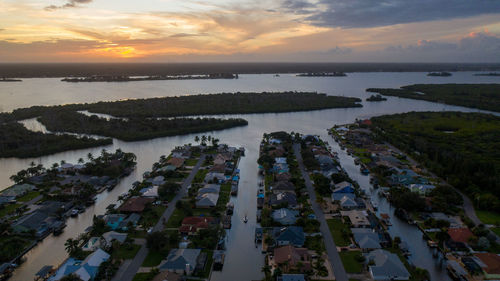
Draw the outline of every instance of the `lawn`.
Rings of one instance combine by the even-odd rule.
[[[493,231],[496,235],[500,236],[500,227],[494,227],[489,230]]]
[[[21,197],[16,200],[19,202],[26,202],[31,200],[35,198],[40,195],[40,192],[38,191],[32,191],[34,192],[30,192]]]
[[[122,245],[117,249],[114,251],[113,252],[113,256],[119,259],[124,259],[124,260],[128,259],[132,259],[135,257],[141,246],[136,244],[132,244],[128,245]]]
[[[159,251],[152,251],[150,250],[143,263],[142,264],[143,267],[151,267],[158,266],[162,260],[166,258],[167,256],[168,255],[164,253]]]
[[[151,272],[143,272],[141,273],[137,273],[132,280],[133,281],[149,281],[153,279],[154,277]]]
[[[166,209],[166,207],[162,205],[157,205],[159,206],[154,206],[153,208],[143,212],[141,220],[141,224],[149,227],[155,225]]]
[[[4,208],[0,209],[0,218],[10,214],[16,211],[17,208],[21,206],[21,204],[6,204]]]
[[[231,183],[225,183],[221,185],[220,193],[219,194],[219,198],[217,202],[217,209],[221,210],[225,210],[226,206],[230,199],[231,185]]]
[[[496,225],[500,226],[500,214],[494,212],[482,210],[476,210],[476,214],[483,224],[489,224]]]
[[[350,232],[350,231],[347,225],[343,223],[340,219],[336,218],[332,219],[327,219],[327,223],[328,225],[333,238],[337,246],[349,246],[351,243],[350,239],[349,239],[342,234],[342,229],[348,233]]]
[[[347,273],[361,273],[363,269],[363,264],[356,259],[361,256],[363,256],[362,255],[360,251],[349,251],[345,252],[340,252],[339,254],[342,261],[344,267]]]
[[[199,169],[193,180],[193,183],[202,183],[205,177],[208,172],[208,169]]]
[[[166,228],[178,228],[180,225],[183,219],[186,215],[185,214],[182,210],[176,208],[172,214],[166,225]]]
[[[198,159],[194,158],[189,158],[191,159],[187,159],[184,164],[186,166],[195,166],[198,161]]]

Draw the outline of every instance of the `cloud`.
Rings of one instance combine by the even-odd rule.
[[[79,7],[79,5],[83,4],[87,4],[92,2],[94,0],[69,0],[68,2],[63,5],[59,6],[53,5],[46,6],[45,9],[46,10],[50,11],[59,9],[72,8]]]
[[[500,1],[496,0],[420,0],[416,1],[400,0],[386,0],[382,1],[364,0],[283,0],[282,7],[286,12],[306,15],[303,20],[317,26],[351,28],[387,26],[389,25],[436,20],[443,20],[476,16],[484,14],[500,13]]]

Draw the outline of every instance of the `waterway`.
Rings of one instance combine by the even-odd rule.
[[[239,195],[231,200],[235,203],[235,214],[233,218],[233,228],[228,232],[226,261],[222,272],[214,272],[211,279],[219,281],[262,279],[263,256],[253,242],[254,229],[256,224],[257,164],[259,145],[263,133],[281,130],[301,132],[307,134],[319,134],[327,141],[326,129],[336,124],[343,124],[371,116],[412,111],[439,111],[443,110],[478,111],[474,109],[392,97],[385,102],[369,102],[363,101],[371,94],[364,92],[367,87],[396,87],[417,83],[494,83],[499,81],[498,77],[474,76],[474,72],[459,72],[450,77],[429,77],[424,73],[349,73],[347,77],[296,77],[287,73],[276,78],[271,75],[240,75],[240,79],[228,80],[201,80],[147,81],[123,83],[65,83],[53,78],[37,79],[25,79],[20,83],[4,83],[0,85],[0,111],[10,111],[16,108],[37,105],[48,105],[167,96],[228,92],[293,91],[315,91],[335,95],[359,97],[363,99],[362,108],[320,110],[308,112],[237,115],[228,115],[223,117],[241,117],[249,121],[248,126],[208,133],[231,145],[245,147],[246,155],[240,162],[241,177]],[[119,195],[127,191],[133,182],[140,179],[143,172],[149,170],[162,154],[168,155],[175,146],[194,142],[194,134],[143,141],[127,142],[116,140],[110,145],[96,148],[76,150],[31,159],[0,158],[0,190],[12,184],[9,179],[12,174],[27,167],[31,161],[49,166],[62,160],[75,164],[80,157],[85,158],[88,153],[99,154],[102,149],[114,150],[118,148],[137,155],[137,168],[134,173],[122,180],[114,190],[100,194],[95,205],[77,218],[70,219],[64,233],[57,237],[49,236],[26,255],[27,261],[16,270],[12,280],[32,280],[34,274],[45,264],[57,265],[65,259],[64,243],[67,238],[76,237],[91,224],[93,215],[104,214],[106,206],[116,202]],[[429,270],[433,280],[447,280],[442,268],[436,268],[432,256],[427,247],[422,245],[421,233],[415,228],[393,220],[391,235],[399,236],[408,243],[413,254],[411,259],[414,264]],[[341,161],[353,178],[359,181],[362,186],[367,186],[368,177],[357,178],[355,166],[351,172],[352,159],[343,160],[341,155]],[[387,204],[379,202],[380,212],[392,213]],[[246,214],[250,219],[246,225],[241,221]]]

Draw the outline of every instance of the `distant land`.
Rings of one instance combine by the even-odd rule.
[[[380,63],[10,63],[8,64],[0,64],[0,77],[13,78],[58,77],[85,77],[95,75],[117,75],[140,76],[169,75],[196,75],[216,73],[259,74],[286,73],[307,73],[330,72],[422,72],[463,71],[500,71],[500,63]]]

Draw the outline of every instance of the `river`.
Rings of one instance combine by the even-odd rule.
[[[241,177],[238,197],[230,199],[235,203],[235,214],[233,218],[233,228],[228,232],[226,261],[222,272],[214,272],[211,280],[253,280],[262,278],[263,256],[253,242],[254,229],[256,224],[257,164],[259,145],[263,133],[281,130],[321,135],[325,140],[331,140],[326,134],[326,129],[334,125],[353,122],[357,118],[366,118],[371,116],[412,111],[438,111],[442,110],[479,111],[474,109],[392,97],[385,102],[367,102],[363,99],[371,95],[364,90],[369,87],[395,87],[418,83],[494,83],[500,81],[499,77],[473,76],[474,72],[459,72],[450,77],[429,77],[424,73],[349,73],[347,77],[296,77],[290,74],[284,74],[277,78],[272,75],[240,75],[240,79],[228,80],[202,80],[148,81],[121,83],[65,83],[53,78],[25,79],[19,83],[0,83],[0,111],[10,111],[16,108],[37,105],[49,105],[166,96],[228,92],[249,92],[294,90],[299,91],[316,91],[334,95],[361,97],[363,101],[363,108],[317,110],[309,112],[232,115],[224,117],[240,117],[249,121],[248,126],[208,133],[220,139],[222,143],[245,147],[246,155],[240,162]],[[129,142],[114,140],[112,145],[96,148],[70,151],[37,158],[26,159],[6,158],[0,159],[0,190],[12,184],[9,176],[28,166],[31,161],[49,166],[62,160],[73,163],[90,152],[96,155],[103,148],[114,150],[118,148],[137,155],[137,168],[135,172],[121,181],[113,191],[100,194],[97,203],[77,218],[69,219],[64,233],[57,237],[49,236],[26,255],[27,261],[16,270],[12,280],[32,280],[34,274],[45,264],[58,265],[66,256],[63,243],[67,238],[75,237],[90,225],[94,214],[103,214],[107,205],[116,202],[117,197],[130,188],[133,182],[140,179],[143,172],[150,169],[152,164],[163,154],[168,155],[175,146],[194,142],[194,134],[143,141]],[[421,246],[421,233],[415,228],[393,220],[391,235],[400,236],[409,244],[413,254],[412,262],[429,270],[434,280],[444,280],[445,275],[441,269],[434,267],[432,256],[426,247]],[[343,157],[340,152],[342,165],[363,186],[368,186],[368,178],[357,175],[351,159]],[[379,202],[380,212],[389,212],[387,203]],[[247,214],[250,221],[246,224],[242,223],[242,218]]]

